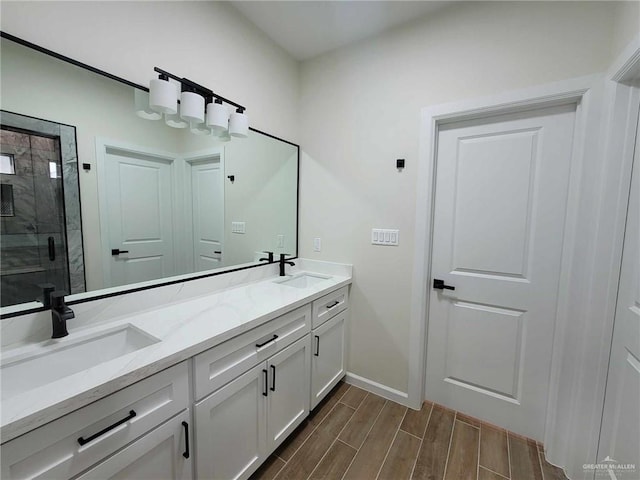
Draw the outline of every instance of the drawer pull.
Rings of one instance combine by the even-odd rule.
[[[272,385],[270,388],[271,391],[275,391],[276,375],[276,367],[273,365],[271,365],[272,373]]]
[[[272,338],[260,344],[255,344],[256,348],[260,348],[274,341],[278,338],[278,335],[274,334]]]
[[[333,308],[339,304],[340,302],[336,300],[337,301],[335,301],[331,304],[327,305],[326,308],[329,309]]]
[[[316,343],[316,351],[314,354],[314,356],[318,357],[319,355],[319,351],[320,337],[317,335],[315,335]]]
[[[267,386],[268,384],[268,371],[265,369],[262,370],[264,377],[264,389],[262,393],[264,397],[268,396]]]
[[[187,422],[183,420],[182,425],[184,427],[185,435],[185,450],[182,454],[184,458],[188,459],[190,456],[189,435],[189,426]]]
[[[82,446],[90,442],[108,432],[125,423],[136,416],[136,412],[134,410],[130,410],[129,415],[126,417],[118,421],[102,430],[87,438],[79,437],[77,441]]]

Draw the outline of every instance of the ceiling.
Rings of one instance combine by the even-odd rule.
[[[230,1],[234,7],[297,60],[305,60],[326,52],[369,37],[418,17],[432,13],[449,3],[442,1],[399,1],[393,0],[379,1],[242,1]]]

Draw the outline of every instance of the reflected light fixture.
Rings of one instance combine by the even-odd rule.
[[[149,101],[150,103],[150,97],[149,93],[139,89],[135,88],[134,91],[134,97],[135,111],[138,116],[144,119],[151,120],[160,120],[162,117],[162,113],[156,111],[150,108]]]
[[[154,71],[159,74],[159,78],[151,80],[148,94],[142,90],[135,90],[135,109],[137,114],[143,118],[154,120],[159,119],[163,116],[167,125],[176,128],[187,128],[196,135],[206,135],[210,134],[222,142],[230,141],[232,137],[247,138],[249,130],[249,122],[245,107],[221,96],[209,89],[186,78],[180,78],[155,66]],[[235,111],[231,114],[229,108],[226,104],[234,107]]]
[[[177,112],[173,114],[164,114],[166,126],[167,125],[174,128],[180,128],[180,129],[189,127],[189,122],[184,120],[180,115],[180,106],[178,106]]]
[[[208,127],[203,123],[196,123],[192,122],[190,125],[190,132],[196,135],[211,135],[211,129]]]

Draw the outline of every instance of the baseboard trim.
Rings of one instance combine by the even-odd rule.
[[[360,376],[347,371],[344,379],[346,383],[350,384],[377,395],[405,406],[409,406],[408,398],[408,394]]]

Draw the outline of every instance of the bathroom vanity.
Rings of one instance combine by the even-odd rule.
[[[2,361],[3,386],[1,478],[248,478],[346,373],[346,328],[351,271],[349,266],[332,264],[308,262],[317,267],[312,271],[296,271],[284,277],[274,276],[214,292],[94,326],[87,325],[62,340],[23,344],[4,350]],[[29,374],[44,369],[49,378]]]

